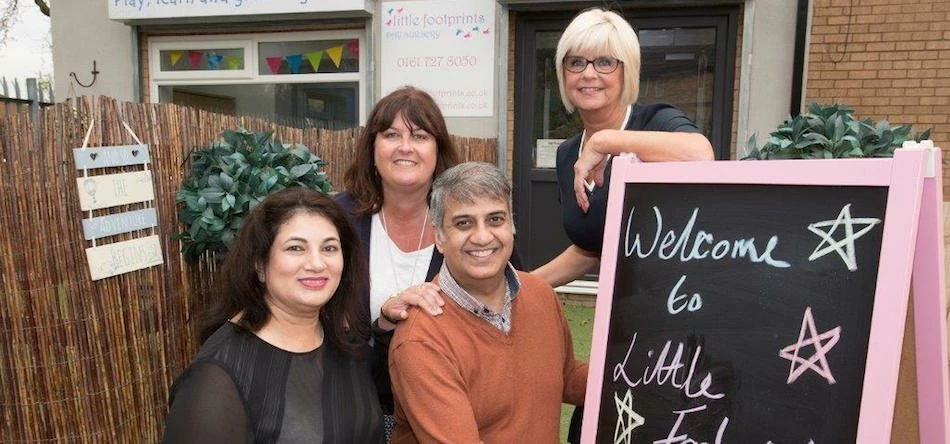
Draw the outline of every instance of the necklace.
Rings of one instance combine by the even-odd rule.
[[[424,236],[426,224],[428,220],[428,211],[425,212],[424,220],[421,229],[417,247],[413,254],[414,255],[412,268],[409,277],[409,281],[407,285],[401,285],[398,278],[398,274],[395,268],[392,249],[395,242],[389,233],[389,229],[383,209],[380,206],[380,216],[384,230],[389,240],[387,244],[387,250],[390,260],[390,264],[393,274],[393,280],[397,288],[402,289],[408,288],[412,283],[420,254],[421,246]]]

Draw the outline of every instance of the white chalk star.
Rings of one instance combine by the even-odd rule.
[[[810,224],[807,228],[823,239],[808,258],[809,262],[819,258],[833,251],[841,257],[847,267],[851,271],[858,270],[854,250],[854,241],[865,234],[882,221],[876,218],[852,218],[850,211],[851,204],[847,204],[841,210],[836,220],[828,220]],[[832,237],[839,225],[843,226],[844,234],[840,240],[836,240]],[[862,224],[867,225],[855,233],[854,226]],[[827,231],[823,231],[819,228],[831,226]]]
[[[632,441],[632,436],[634,429],[645,424],[645,418],[633,410],[633,399],[629,387],[622,400],[615,391],[614,396],[618,417],[615,429],[614,444],[630,444]]]
[[[836,383],[826,358],[826,353],[837,344],[840,338],[841,328],[840,326],[822,333],[818,334],[810,306],[805,311],[798,341],[780,350],[779,356],[791,361],[790,373],[787,380],[787,384],[794,382],[806,371],[810,369],[822,376],[831,384]],[[806,359],[799,357],[799,352],[801,348],[809,345],[814,346],[815,352],[810,358]],[[805,341],[806,328],[811,337]],[[796,368],[796,363],[801,365]]]

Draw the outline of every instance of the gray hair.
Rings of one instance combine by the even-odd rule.
[[[556,47],[555,65],[561,98],[567,112],[573,113],[575,106],[568,98],[564,83],[563,60],[568,54],[579,52],[601,52],[601,55],[608,55],[616,58],[623,62],[623,82],[621,100],[625,106],[632,104],[638,99],[641,63],[640,47],[638,37],[627,20],[615,12],[597,8],[593,8],[584,11],[574,18],[564,31]]]
[[[430,197],[430,212],[431,218],[439,233],[442,233],[442,224],[445,213],[445,199],[451,199],[457,202],[468,204],[474,204],[476,199],[483,198],[506,201],[510,213],[512,213],[511,188],[507,179],[503,172],[495,166],[489,163],[472,161],[457,165],[441,173],[433,182]]]

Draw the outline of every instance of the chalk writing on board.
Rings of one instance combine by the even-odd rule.
[[[794,383],[805,371],[811,369],[827,380],[830,385],[836,383],[825,355],[836,345],[840,338],[841,327],[839,326],[825,332],[818,334],[810,305],[805,311],[798,341],[782,349],[779,354],[781,358],[791,360],[790,372],[786,384]],[[810,345],[816,350],[811,357],[806,359],[798,356],[801,348]],[[810,336],[806,341],[806,328]]]
[[[615,391],[614,396],[618,416],[614,436],[614,443],[618,444],[622,443],[627,444],[631,444],[633,437],[633,432],[636,428],[645,424],[645,418],[637,412],[633,410],[633,398],[630,389],[628,388],[622,400]]]
[[[694,351],[686,375],[680,374],[686,365],[684,354],[685,343],[678,342],[674,356],[669,356],[672,340],[667,340],[661,352],[654,358],[655,353],[652,349],[647,352],[648,362],[655,361],[653,369],[649,364],[645,366],[642,376],[633,381],[628,375],[626,367],[636,343],[637,333],[634,333],[623,361],[614,367],[613,378],[615,383],[622,378],[629,388],[654,384],[658,386],[669,384],[680,390],[688,397],[693,399],[701,397],[715,400],[724,397],[724,393],[710,393],[709,389],[713,384],[711,373],[707,373],[700,383],[698,390],[694,390],[693,380],[702,352],[702,346],[697,346]]]
[[[856,261],[854,241],[861,237],[882,221],[876,218],[851,218],[850,203],[843,206],[836,219],[817,222],[808,225],[808,229],[820,237],[821,241],[809,257],[808,261],[813,261],[826,255],[831,252],[836,252],[842,259],[849,270],[854,272],[858,269]],[[842,226],[844,233],[840,240],[835,240],[833,236],[839,226]],[[854,226],[862,224],[866,225],[855,233]],[[831,226],[827,231],[822,231],[821,228]]]
[[[674,286],[668,298],[667,307],[669,314],[677,314],[681,312],[685,309],[691,312],[698,311],[702,306],[702,298],[699,293],[693,293],[686,302],[687,294],[676,294],[679,290],[686,278],[686,275],[682,275],[678,281]]]
[[[686,415],[690,413],[700,412],[706,409],[707,405],[704,404],[693,408],[673,411],[677,416],[667,438],[653,441],[654,444],[676,444],[680,443],[684,444],[703,443],[709,442],[707,441],[698,440],[686,434],[677,434]],[[721,444],[723,435],[729,422],[729,417],[723,417],[713,442],[716,444]]]
[[[694,208],[691,216],[678,235],[672,228],[660,240],[663,229],[663,218],[660,209],[654,205],[653,210],[655,216],[656,226],[652,242],[648,249],[644,251],[645,242],[641,241],[640,233],[636,233],[631,244],[631,225],[636,208],[631,208],[627,220],[624,247],[625,256],[629,257],[636,253],[639,258],[644,259],[656,253],[657,257],[663,260],[669,260],[678,255],[681,262],[709,258],[718,261],[728,256],[735,260],[745,258],[754,263],[764,262],[772,267],[786,268],[791,265],[786,261],[774,259],[772,253],[778,243],[778,236],[772,235],[761,255],[757,249],[754,237],[745,239],[727,240],[722,239],[717,241],[713,234],[704,230],[698,230],[692,240],[692,246],[688,246],[699,215],[699,208]]]

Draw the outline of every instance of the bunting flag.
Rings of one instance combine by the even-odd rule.
[[[285,61],[286,60],[290,68],[292,74],[298,74],[302,61],[302,57],[299,53],[295,55],[289,55],[285,57]]]
[[[358,59],[359,55],[359,41],[357,40],[353,40],[346,44],[347,48],[347,49],[353,57]]]
[[[271,74],[277,74],[284,58],[280,57],[267,57],[266,59],[270,69]]]
[[[310,63],[312,67],[313,72],[318,72],[319,66],[323,55],[323,51],[316,51],[305,54]]]
[[[197,69],[202,57],[203,57],[204,53],[200,51],[189,51],[190,65],[192,69]]]
[[[219,69],[219,67],[225,56],[212,52],[208,54],[208,65],[211,70],[215,70]]]
[[[338,69],[341,63],[342,58],[343,44],[338,46],[326,49],[327,54],[331,59],[331,60]]]
[[[353,40],[353,41],[320,51],[315,51],[302,54],[293,54],[284,56],[266,57],[271,74],[278,74],[283,63],[286,62],[289,70],[291,74],[300,74],[300,70],[305,57],[310,64],[314,73],[318,72],[325,53],[338,70],[341,66],[344,47],[351,52],[354,57],[358,56],[359,48],[359,40]],[[236,57],[232,58],[228,57],[229,69],[239,69],[240,59]],[[209,65],[211,62],[211,55],[209,55]],[[219,59],[215,64],[221,63]]]
[[[175,50],[169,52],[171,65],[174,66],[178,63],[180,59],[183,54],[183,51],[179,50]]]
[[[235,56],[226,56],[225,61],[229,70],[237,70],[241,68],[241,57]]]

